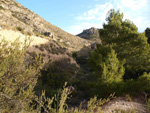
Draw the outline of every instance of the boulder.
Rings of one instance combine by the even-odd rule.
[[[53,39],[53,34],[50,32],[44,32],[43,34],[48,37],[52,37]]]
[[[43,33],[44,35],[49,37],[50,36],[50,32],[45,32]]]
[[[99,29],[97,28],[92,27],[89,29],[82,30],[84,31],[76,36],[78,36],[82,38],[87,39],[99,38]]]

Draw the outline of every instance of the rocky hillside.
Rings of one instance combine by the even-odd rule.
[[[0,33],[0,41],[4,39],[8,41],[9,42],[13,42],[18,39],[23,45],[24,43],[24,42],[27,38],[29,43],[31,41],[30,46],[27,53],[28,53],[27,55],[31,57],[32,58],[33,58],[38,54],[42,55],[44,59],[44,61],[47,61],[48,59],[52,61],[58,60],[63,58],[67,58],[71,59],[72,62],[74,62],[72,58],[69,56],[71,56],[70,52],[66,49],[60,46],[56,41],[52,40],[44,39],[40,37],[36,36],[30,36],[30,37],[23,34],[17,31],[9,30],[2,30],[1,28]]]
[[[41,17],[35,13],[26,8],[19,3],[13,0],[0,0],[0,27],[5,29],[9,29],[18,30],[20,31],[24,34],[30,35],[34,35],[54,40],[58,42],[63,47],[67,48],[71,51],[78,51],[84,47],[85,46],[90,45],[90,43],[94,43],[81,38],[77,36],[72,35],[68,33],[46,21]]]
[[[100,35],[99,37],[99,31],[98,30],[100,29],[92,27],[91,28],[83,30],[84,31],[76,36],[78,36],[82,38],[90,40],[94,40],[99,39]]]

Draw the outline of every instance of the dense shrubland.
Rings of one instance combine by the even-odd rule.
[[[37,66],[37,68],[35,68],[36,66],[27,65],[25,61],[25,52],[28,46],[28,44],[27,43],[23,44],[23,47],[21,47],[22,44],[18,41],[17,40],[13,43],[9,44],[7,41],[3,40],[2,40],[0,44],[0,65],[1,69],[0,74],[0,88],[0,97],[1,105],[0,109],[9,111],[18,112],[22,110],[27,110],[29,109],[29,105],[35,97],[34,92],[33,94],[33,89],[36,83],[37,75],[39,74],[39,70]]]
[[[131,94],[137,94],[137,95],[141,92],[145,92],[149,93],[150,91],[149,84],[150,86],[150,73],[149,75],[150,67],[150,48],[148,43],[147,38],[144,33],[138,33],[138,29],[134,23],[129,20],[123,20],[123,14],[118,11],[116,13],[115,10],[110,10],[108,13],[106,20],[108,22],[103,24],[103,29],[100,29],[100,35],[102,40],[102,44],[101,45],[97,45],[97,49],[91,52],[89,60],[89,62],[94,72],[94,76],[98,79],[95,82],[95,89],[97,86],[96,92],[99,89],[103,90],[98,92],[100,96],[106,96],[110,94],[111,93],[116,92],[116,95],[120,95],[128,93]]]
[[[99,106],[107,102],[113,97],[112,95],[109,97],[110,94],[114,94],[114,92],[116,96],[121,96],[127,94],[135,96],[141,93],[150,94],[150,49],[149,45],[148,40],[144,33],[138,33],[138,29],[134,23],[129,20],[123,20],[123,14],[118,11],[110,10],[108,13],[106,20],[108,22],[103,24],[103,29],[99,30],[102,42],[101,44],[97,45],[97,48],[90,53],[89,56],[80,56],[77,52],[73,53],[73,57],[76,61],[79,66],[72,63],[69,58],[59,60],[52,62],[51,61],[43,62],[42,56],[35,53],[31,56],[33,57],[31,61],[27,63],[27,58],[28,54],[27,50],[30,44],[26,39],[23,45],[17,39],[14,43],[9,43],[3,39],[0,43],[0,112],[39,112],[70,113],[74,112],[77,113],[102,112]],[[90,100],[84,105],[80,104],[81,101],[86,100]],[[150,100],[147,101],[149,107]],[[99,98],[108,98],[106,99],[96,99]],[[96,95],[98,97],[93,97]]]
[[[27,41],[23,44],[22,44],[17,40],[10,44],[6,40],[2,40],[0,44],[0,65],[1,69],[0,74],[0,112],[5,112],[3,113],[12,112],[48,112],[46,113],[53,112],[61,113],[72,112],[86,112],[80,108],[72,108],[68,109],[68,105],[66,104],[66,100],[70,97],[67,95],[70,95],[71,91],[66,85],[65,81],[69,81],[68,80],[71,75],[71,68],[73,67],[65,67],[66,71],[62,71],[63,66],[70,66],[65,63],[69,63],[69,59],[64,59],[60,62],[56,62],[52,64],[49,64],[47,70],[45,68],[41,60],[41,57],[37,55],[32,63],[26,62],[26,52],[29,45]],[[95,109],[100,105],[103,101],[99,101],[98,102],[96,98],[94,98],[89,101],[87,113]],[[43,82],[45,82],[43,84],[48,86],[47,89],[41,89],[43,90],[40,95],[36,95],[36,91],[35,88],[39,81],[39,79]],[[57,90],[55,95],[51,96],[51,98],[47,97],[45,93],[46,90],[54,91],[50,89],[54,89]],[[65,82],[65,85],[62,90],[60,89],[64,84]],[[65,72],[69,72],[66,75]],[[62,75],[64,76],[60,76],[60,72]],[[105,100],[104,101],[109,101],[107,100],[109,99]]]

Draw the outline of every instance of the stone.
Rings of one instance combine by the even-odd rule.
[[[45,32],[43,33],[44,35],[49,37],[50,36],[50,32]]]
[[[95,42],[96,43],[91,44],[91,49],[94,50],[98,47],[95,45],[99,44]]]
[[[82,30],[84,31],[76,36],[78,36],[85,39],[98,38],[99,38],[99,31],[98,33],[99,29],[97,28],[92,27],[89,29]]]

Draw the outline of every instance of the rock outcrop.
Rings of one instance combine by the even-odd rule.
[[[76,36],[78,36],[82,38],[87,39],[99,38],[99,29],[97,28],[91,27],[90,29],[82,30],[84,31]]]

